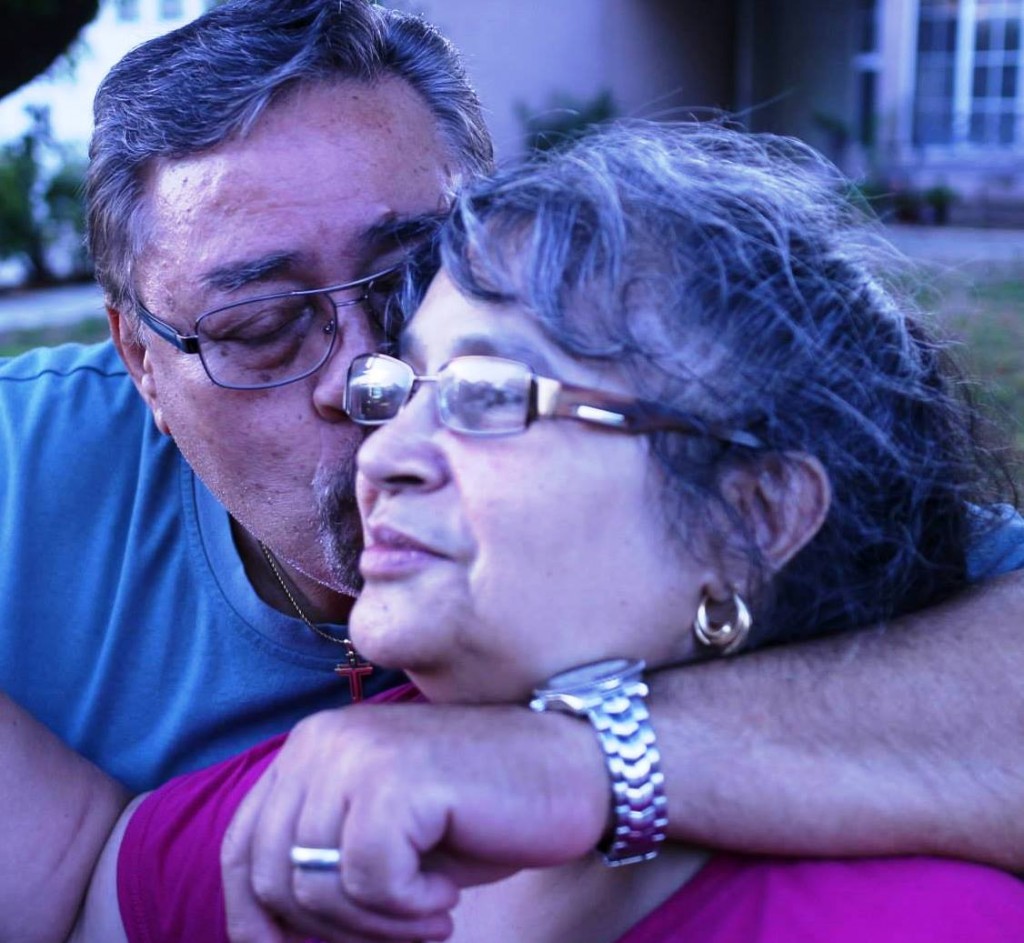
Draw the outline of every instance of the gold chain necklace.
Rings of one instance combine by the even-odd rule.
[[[273,574],[301,621],[318,636],[330,642],[344,647],[346,661],[335,666],[334,672],[341,677],[346,678],[349,684],[351,701],[356,702],[363,700],[362,680],[373,673],[374,667],[360,658],[352,641],[347,637],[339,638],[330,634],[319,627],[307,616],[289,587],[274,555],[262,541],[257,542]]]

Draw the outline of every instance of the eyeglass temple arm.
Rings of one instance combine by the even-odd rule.
[[[150,312],[143,305],[138,304],[137,309],[140,319],[159,336],[187,354],[199,354],[199,346],[198,337],[194,335],[189,336],[181,335],[169,325],[162,321]]]
[[[666,408],[654,403],[621,398],[609,393],[578,387],[549,378],[534,377],[535,401],[535,413],[537,417],[561,416],[635,433],[669,430],[714,438],[748,448],[765,449],[765,443],[755,436],[742,430],[727,429],[704,421],[698,417]]]

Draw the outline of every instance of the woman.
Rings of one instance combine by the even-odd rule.
[[[360,565],[366,582],[350,626],[361,655],[403,671],[430,702],[518,703],[549,710],[562,696],[543,691],[546,679],[597,661],[643,659],[647,670],[878,622],[952,594],[966,582],[966,544],[985,522],[967,511],[973,501],[992,498],[971,431],[974,418],[943,373],[941,352],[869,272],[855,213],[830,168],[794,142],[743,136],[714,128],[637,126],[603,131],[561,154],[469,187],[436,241],[441,268],[401,338],[400,359],[368,354],[351,365],[345,406],[353,420],[378,428],[360,451],[358,492],[367,543]],[[1024,893],[1015,879],[976,865],[925,859],[806,861],[715,855],[662,843],[665,808],[659,801],[656,744],[642,711],[642,687],[627,686],[653,771],[644,780],[650,817],[639,823],[619,808],[607,856],[648,858],[638,867],[609,868],[594,854],[458,892],[455,881],[419,862],[445,841],[443,830],[423,835],[410,853],[409,922],[365,914],[364,938],[538,941],[1012,940],[1024,925]],[[226,764],[173,782],[130,808],[98,869],[79,939],[224,940],[217,848],[234,811],[282,747],[280,739]],[[375,866],[356,802],[333,777],[313,719],[295,730],[285,750],[314,746],[307,791],[295,799],[283,839],[301,865],[275,898],[302,930],[331,938],[331,916],[351,909],[362,868]],[[371,707],[400,724],[402,705]],[[115,869],[121,914],[110,908]],[[267,920],[266,940],[285,937]],[[340,848],[341,869],[331,868],[331,850]]]

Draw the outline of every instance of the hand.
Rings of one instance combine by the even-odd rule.
[[[229,931],[233,943],[280,943],[291,938],[281,927],[336,943],[372,940],[434,940],[448,938],[453,928],[451,914],[462,888],[497,880],[521,868],[558,865],[585,855],[597,844],[607,824],[609,801],[607,775],[597,740],[585,722],[554,714],[536,715],[520,707],[470,707],[415,704],[357,705],[314,715],[298,725],[258,785],[243,802],[225,838],[222,860]],[[307,872],[291,867],[289,851],[293,845],[341,848],[341,866],[337,872]]]

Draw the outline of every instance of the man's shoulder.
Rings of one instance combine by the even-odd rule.
[[[142,433],[147,409],[112,343],[108,342],[86,346],[75,344],[33,349],[15,357],[0,359],[0,441],[5,454],[18,456],[18,462],[27,462],[26,450],[30,447],[44,453],[68,448],[87,449],[112,436],[123,444],[124,438]]]
[[[54,347],[40,347],[29,350],[19,355],[0,359],[0,389],[14,389],[21,385],[29,386],[39,382],[58,382],[62,379],[94,377],[100,379],[106,378],[121,381],[128,379],[127,371],[111,341],[91,345],[67,344]]]
[[[1024,567],[1024,519],[1013,506],[1006,504],[996,504],[982,507],[972,506],[970,520],[973,536],[967,557],[968,579],[974,583]]]

